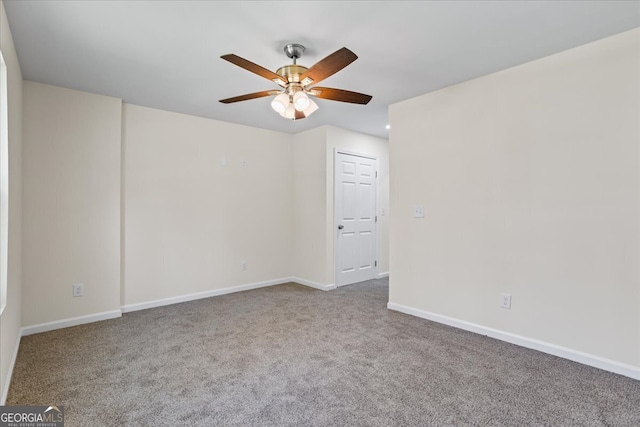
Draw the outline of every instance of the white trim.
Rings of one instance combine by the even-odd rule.
[[[479,334],[488,336],[496,339],[539,351],[600,369],[629,377],[635,379],[640,380],[640,367],[626,364],[576,350],[537,340],[506,332],[457,319],[406,306],[397,303],[389,302],[386,308],[393,310]]]
[[[15,347],[10,364],[9,365],[5,382],[2,392],[2,395],[0,401],[0,406],[4,406],[6,403],[6,401],[10,387],[12,376],[18,353],[21,337],[20,333],[18,333],[17,339]]]
[[[283,278],[260,282],[230,287],[180,296],[140,303],[125,305],[121,307],[122,312],[125,313],[152,308],[190,301],[222,295],[270,286],[287,283],[292,281],[292,278],[288,277],[289,278]]]
[[[378,161],[377,160],[377,156],[376,158],[375,155],[361,153],[359,152],[355,152],[347,150],[340,149],[336,147],[334,149],[334,160],[335,158],[335,154],[345,154],[369,159]]]
[[[310,287],[325,291],[336,289],[336,285],[335,284],[331,284],[325,285],[315,282],[296,277],[292,277],[291,280],[293,282]]]
[[[89,315],[49,322],[29,326],[21,328],[21,335],[24,336],[55,330],[78,325],[117,318],[121,317],[122,311],[120,309],[116,310]]]
[[[8,129],[9,125],[8,118],[8,71],[2,52],[0,50],[0,201],[0,305],[0,315],[7,304],[8,274],[8,254],[9,206],[10,202],[9,193],[9,139]]]
[[[389,272],[387,271],[388,272],[383,272],[378,274],[377,277],[378,278],[384,278],[389,276]]]

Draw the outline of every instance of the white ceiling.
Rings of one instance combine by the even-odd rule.
[[[199,1],[22,1],[4,0],[24,79],[118,97],[129,103],[291,133],[329,124],[386,138],[387,111],[390,104],[599,39],[640,26],[640,1],[446,1],[424,2],[378,1],[371,2],[287,1],[281,2]],[[307,119],[292,122],[282,118],[269,107],[270,97],[227,105],[219,103],[219,99],[278,87],[274,84],[221,59],[220,55],[234,53],[273,71],[290,62],[281,49],[288,42],[302,43],[308,49],[299,63],[309,66],[345,45],[360,58],[320,85],[373,94],[373,101],[364,106],[317,99],[320,110]]]

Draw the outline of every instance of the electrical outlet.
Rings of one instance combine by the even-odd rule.
[[[247,261],[242,261],[241,264],[241,271],[246,271],[247,269]]]
[[[242,160],[241,163],[241,167],[243,168],[247,168],[248,165],[246,160]]]
[[[82,297],[83,295],[83,284],[74,284],[73,287],[73,297]]]
[[[422,205],[416,205],[414,208],[414,218],[424,218],[425,214],[424,213],[424,206]]]
[[[511,309],[511,296],[510,294],[502,293],[500,299],[500,307],[506,309]]]

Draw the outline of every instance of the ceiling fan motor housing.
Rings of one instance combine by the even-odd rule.
[[[285,79],[289,83],[300,83],[300,76],[304,74],[309,68],[299,65],[295,64],[290,64],[282,67],[277,70],[276,73],[277,74]]]

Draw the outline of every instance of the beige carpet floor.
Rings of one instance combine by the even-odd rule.
[[[65,405],[66,426],[541,426],[640,426],[640,382],[545,354],[388,310],[388,281],[376,280],[325,292],[292,283],[126,314],[121,318],[29,336],[22,339],[7,404]]]

